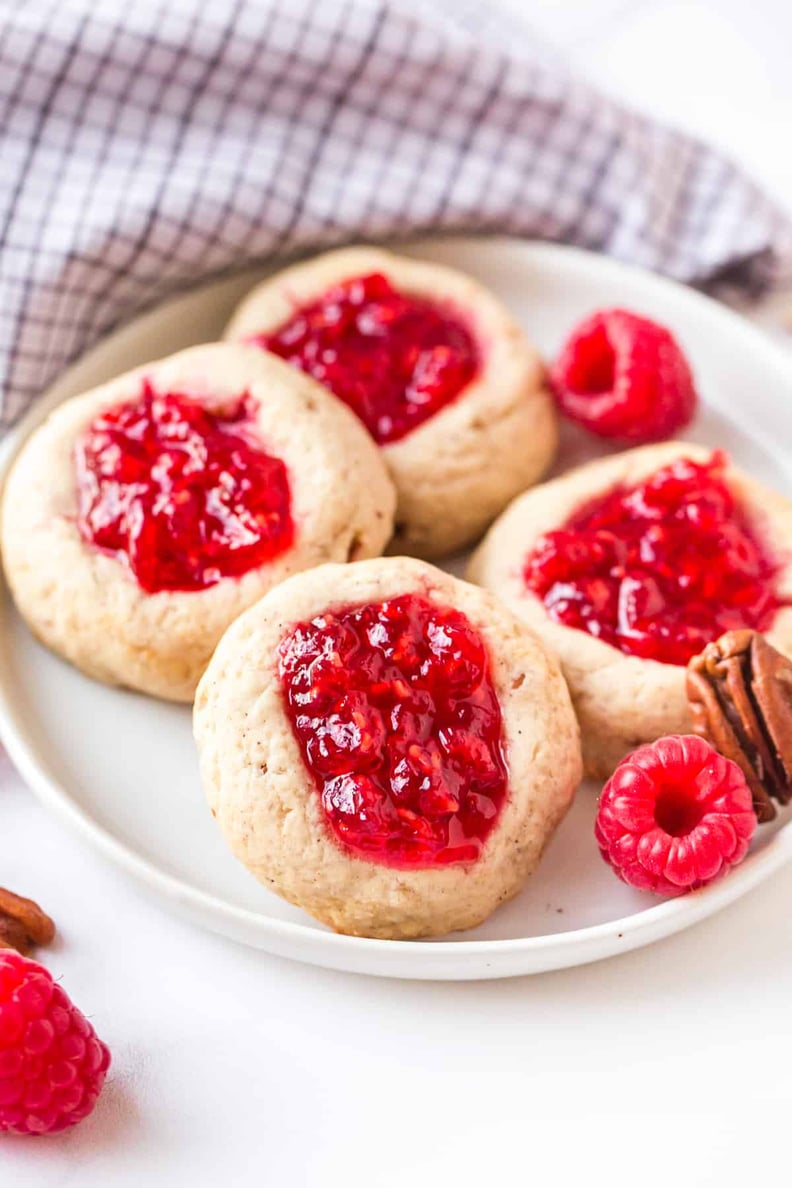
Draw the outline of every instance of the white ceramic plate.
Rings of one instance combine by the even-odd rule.
[[[685,898],[662,902],[622,885],[598,856],[592,832],[596,787],[585,784],[538,871],[520,896],[476,930],[431,942],[390,942],[335,935],[264,889],[231,857],[204,804],[191,737],[189,710],[95,684],[56,658],[31,639],[3,590],[0,606],[0,733],[13,760],[38,795],[106,855],[162,898],[174,911],[212,929],[279,954],[330,967],[385,976],[459,979],[492,978],[547,970],[595,960],[648,943],[686,927],[745,894],[792,855],[792,826],[780,821],[760,829],[749,858],[726,879]],[[453,264],[481,278],[506,301],[537,345],[550,356],[578,318],[598,307],[619,304],[656,317],[673,328],[690,355],[706,405],[689,436],[728,449],[737,461],[769,484],[788,490],[792,487],[792,463],[783,453],[792,431],[792,365],[784,353],[750,325],[710,300],[664,280],[573,249],[492,238],[432,240],[411,246],[410,253]],[[235,303],[261,272],[208,285],[142,317],[106,339],[65,374],[2,448],[3,473],[22,439],[55,403],[131,367],[218,335]],[[564,467],[595,452],[582,435],[567,431],[561,460]]]

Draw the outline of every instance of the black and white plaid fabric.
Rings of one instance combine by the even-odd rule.
[[[698,143],[621,109],[579,82],[491,5],[435,0],[431,14],[398,0],[36,0],[0,5],[0,417],[7,426],[62,367],[112,326],[182,286],[263,259],[358,238],[379,239],[432,229],[494,231],[574,242],[693,283],[726,276],[748,290],[766,285],[786,257],[790,235],[785,219],[727,160]]]

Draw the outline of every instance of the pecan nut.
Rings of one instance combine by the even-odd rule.
[[[10,891],[0,888],[0,949],[13,948],[26,956],[34,947],[50,944],[55,934],[55,926],[52,920],[34,901],[17,895]]]
[[[771,821],[776,815],[775,801],[785,805],[792,797],[792,662],[771,646],[760,633],[749,630],[729,631],[690,661],[687,673],[687,693],[695,732],[742,768],[752,792],[759,822]]]

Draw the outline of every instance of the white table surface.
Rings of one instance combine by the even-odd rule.
[[[199,1188],[220,1183],[231,1188],[315,1188],[573,1183],[691,1188],[788,1181],[788,1134],[792,1084],[792,867],[719,916],[654,947],[586,968],[499,983],[435,984],[388,982],[308,968],[237,946],[174,920],[45,813],[0,755],[0,883],[39,899],[60,925],[60,940],[44,958],[113,1049],[113,1071],[95,1116],[71,1133],[51,1140],[0,1139],[1,1188]],[[792,8],[785,0],[679,0],[531,0],[531,22],[614,94],[720,142],[792,209],[792,71],[789,66]]]

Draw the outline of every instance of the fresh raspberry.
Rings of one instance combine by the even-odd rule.
[[[702,739],[694,736],[668,736],[636,750],[620,763],[602,791],[594,832],[604,858],[628,885],[673,897],[705,885],[743,860],[757,824],[750,788],[738,765],[718,753]]]
[[[110,1061],[110,1051],[97,1037],[92,1026],[43,966],[12,951],[0,951],[0,1131],[22,1134],[54,1133],[74,1125],[91,1113],[101,1090]]]
[[[689,365],[678,343],[667,329],[650,320],[621,309],[598,311],[579,324],[568,339],[551,371],[551,384],[560,408],[565,415],[598,436],[636,443],[657,441],[670,437],[689,423],[695,413],[697,398]]]

